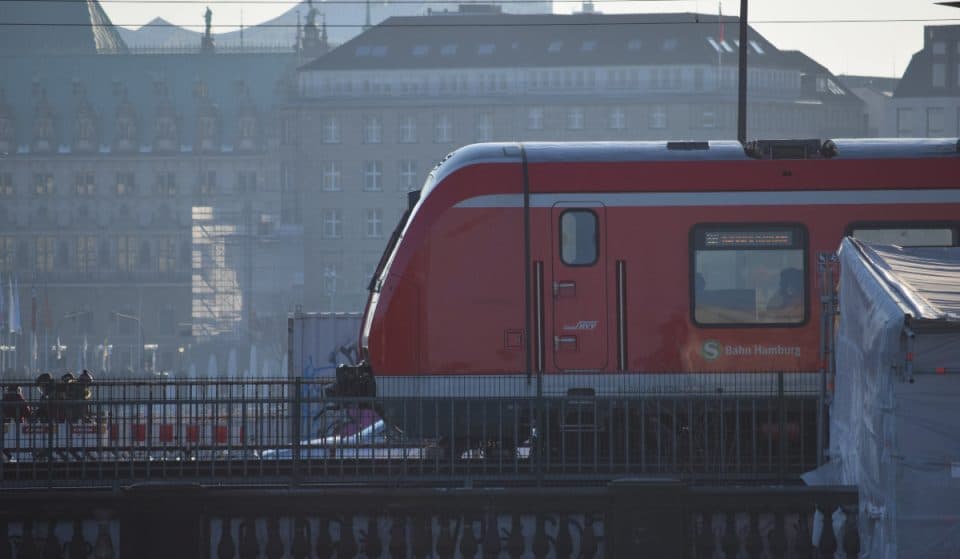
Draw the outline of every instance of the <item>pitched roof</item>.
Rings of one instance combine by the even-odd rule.
[[[737,58],[738,18],[689,13],[649,14],[606,14],[540,15],[490,14],[478,15],[453,13],[415,17],[392,17],[305,66],[300,70],[350,70],[487,67],[518,67],[668,64],[716,64],[719,56],[733,64]],[[750,64],[758,66],[774,66],[782,64],[779,50],[752,28],[748,32]],[[719,41],[721,21],[725,43]]]
[[[127,52],[127,46],[97,0],[88,0],[57,2],[42,2],[15,0],[4,0],[2,9],[4,26],[0,27],[0,51],[6,53],[68,53],[75,54],[118,53]]]

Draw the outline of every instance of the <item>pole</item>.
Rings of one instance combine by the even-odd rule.
[[[748,18],[748,0],[741,0],[740,9],[739,44],[739,68],[738,91],[738,139],[741,144],[745,144],[747,135],[746,127],[747,89],[747,40]]]

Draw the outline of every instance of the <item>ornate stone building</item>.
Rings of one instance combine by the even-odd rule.
[[[4,323],[1,344],[17,350],[4,352],[5,363],[38,369],[88,364],[97,370],[179,369],[192,361],[206,366],[207,354],[285,334],[266,327],[271,316],[279,321],[300,302],[297,287],[302,281],[302,226],[297,220],[298,194],[283,186],[279,156],[279,106],[286,100],[299,59],[295,51],[217,53],[215,48],[183,53],[128,54],[121,41],[104,50],[90,35],[80,35],[75,49],[60,43],[57,50],[18,49],[0,59],[0,269],[6,301],[9,277],[18,280],[23,331],[12,335]]]

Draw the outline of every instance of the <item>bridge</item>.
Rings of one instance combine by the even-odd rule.
[[[0,516],[0,557],[410,557],[793,557],[857,555],[857,490],[844,487],[810,488],[799,483],[799,475],[820,463],[822,407],[816,389],[784,391],[784,381],[729,393],[671,390],[606,398],[581,395],[498,399],[496,405],[451,395],[450,408],[456,416],[495,412],[481,429],[465,433],[463,445],[450,445],[439,436],[408,437],[380,421],[383,399],[340,399],[323,397],[323,383],[303,380],[97,382],[84,397],[40,398],[30,389],[26,403],[5,403],[1,470],[4,506]],[[427,400],[405,399],[400,407],[410,414],[426,414]],[[531,425],[508,421],[524,409]]]

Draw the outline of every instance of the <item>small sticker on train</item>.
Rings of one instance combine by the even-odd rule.
[[[565,325],[562,330],[592,330],[596,329],[598,322],[597,320],[580,320],[574,325]]]

